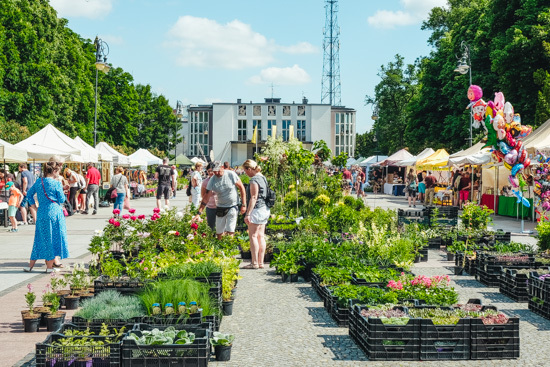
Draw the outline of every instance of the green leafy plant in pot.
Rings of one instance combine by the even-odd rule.
[[[24,332],[36,332],[38,331],[41,315],[34,312],[34,304],[36,299],[36,295],[33,291],[33,286],[29,283],[27,286],[28,290],[26,294],[25,293],[25,298],[28,310],[27,310],[22,314],[24,327]]]
[[[50,302],[50,315],[46,316],[47,324],[47,330],[52,332],[53,331],[57,331],[61,326],[65,318],[65,312],[59,311],[60,303],[60,299],[57,294],[51,293]]]
[[[226,334],[219,332],[213,332],[213,336],[210,340],[212,345],[214,346],[216,361],[228,361],[230,360],[232,344],[235,338],[235,336],[231,334]]]

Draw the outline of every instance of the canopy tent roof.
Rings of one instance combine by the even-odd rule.
[[[374,164],[382,161],[389,157],[385,155],[374,155],[376,156],[371,156],[361,161],[356,162],[356,164],[357,164],[362,167],[367,167]]]
[[[372,165],[389,166],[394,166],[398,164],[400,162],[404,160],[409,159],[413,157],[406,149],[401,149],[384,160],[378,163],[379,164],[374,164]]]
[[[350,159],[349,157],[346,163],[347,168],[348,167],[353,165],[357,165],[358,164],[366,158],[364,157],[360,157],[356,159],[352,157]]]
[[[448,165],[462,165],[466,164],[477,165],[489,163],[491,160],[491,156],[490,147],[483,148],[485,142],[478,142],[478,143],[469,148],[455,153],[449,156]]]
[[[4,162],[12,163],[16,163],[27,162],[28,157],[26,150],[18,147],[1,139],[0,140],[0,160]]]
[[[174,159],[170,160],[169,164],[184,165],[188,165],[190,166],[194,164],[189,158],[182,154],[180,154]]]
[[[97,150],[96,150],[79,137],[78,136],[72,141],[74,141],[76,145],[80,147],[82,152],[83,152],[82,157],[86,162],[91,162],[96,163],[98,162],[99,154]]]
[[[87,151],[89,151],[89,154],[93,156],[94,151],[97,157],[95,161],[91,159],[91,162],[98,162],[98,160],[110,162],[112,162],[113,158],[112,155],[106,152],[101,152],[97,150],[92,146],[90,145],[78,136],[73,140],[80,146]]]
[[[447,164],[449,155],[445,149],[439,149],[429,156],[416,162],[416,166],[418,170],[448,170]]]
[[[417,161],[428,157],[434,153],[435,151],[431,148],[427,148],[422,151],[422,152],[415,156],[409,159],[406,159],[397,164],[399,166],[411,166],[415,165]]]
[[[206,162],[197,157],[194,157],[190,159],[193,163],[194,164],[198,163],[196,162],[201,162],[203,165],[207,163]]]
[[[146,164],[144,165],[157,165],[162,164],[162,159],[159,158],[155,156],[147,150],[141,148],[129,156],[127,157],[129,158],[131,162],[145,162]],[[134,164],[133,163],[130,165],[134,166]]]
[[[84,162],[81,148],[69,137],[50,124],[47,125],[47,126],[28,138],[14,145],[18,147],[26,150],[28,155],[29,160],[40,161],[44,162],[49,160],[52,155],[57,155],[69,162]]]
[[[130,164],[130,160],[127,156],[120,153],[106,143],[105,142],[101,142],[96,145],[95,149],[99,151],[101,155],[104,152],[110,154],[113,158],[113,163],[118,165],[125,166],[129,166]]]
[[[550,148],[550,119],[549,119],[539,127],[535,130],[528,136],[522,140],[524,149],[527,149],[529,153],[535,153],[535,150],[546,149]]]

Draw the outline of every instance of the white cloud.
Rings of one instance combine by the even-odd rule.
[[[272,62],[277,51],[296,54],[301,53],[311,53],[314,47],[306,42],[286,47],[277,45],[274,40],[269,40],[263,35],[252,30],[251,26],[238,20],[234,20],[225,24],[221,24],[211,19],[188,16],[181,16],[168,33],[169,41],[165,42],[165,46],[179,50],[177,63],[182,66],[205,67],[210,68],[243,69],[251,67],[262,67]]]
[[[57,12],[59,17],[80,17],[92,19],[98,19],[103,17],[110,13],[113,7],[113,0],[50,0],[50,4]]]
[[[123,45],[124,43],[124,42],[123,38],[119,36],[109,35],[105,35],[101,36],[101,34],[99,37],[110,45]]]
[[[367,22],[375,28],[388,29],[402,26],[406,26],[420,23],[422,20],[426,19],[430,11],[435,7],[445,7],[447,3],[447,0],[400,0],[403,10],[394,11],[386,10],[379,10],[372,16],[368,17]]]
[[[272,67],[261,70],[260,74],[252,77],[247,81],[252,84],[264,84],[274,82],[280,85],[297,85],[310,83],[311,79],[307,72],[296,64],[295,66],[282,68]]]

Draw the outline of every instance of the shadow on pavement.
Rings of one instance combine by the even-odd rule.
[[[318,307],[308,306],[307,309],[309,314],[312,318],[312,321],[315,326],[325,327],[332,328],[339,328],[323,307]]]
[[[327,348],[331,350],[334,355],[333,360],[340,361],[367,361],[368,359],[364,354],[351,339],[349,335],[317,335],[325,340],[321,343]]]

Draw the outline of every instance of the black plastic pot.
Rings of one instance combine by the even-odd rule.
[[[38,332],[41,316],[39,315],[35,315],[34,317],[30,317],[28,316],[25,318],[23,318],[24,330],[26,332]]]
[[[74,310],[78,308],[79,306],[80,297],[78,296],[65,296],[65,308],[68,310]]]
[[[465,269],[461,266],[455,266],[454,269],[454,274],[457,275],[462,275],[464,270]]]
[[[46,317],[47,323],[47,331],[52,332],[59,330],[64,321],[65,317],[65,313],[61,314],[59,314],[55,316],[50,315]]]
[[[447,252],[447,261],[454,261],[455,258],[455,254],[451,252]]]
[[[232,315],[233,307],[234,299],[227,301],[222,301],[222,308],[223,314],[224,316],[228,316]]]
[[[297,274],[290,274],[290,282],[298,282],[298,279],[299,275]]]
[[[214,346],[215,353],[215,357],[216,361],[229,361],[231,356],[231,350],[232,346],[227,346],[218,345]]]

